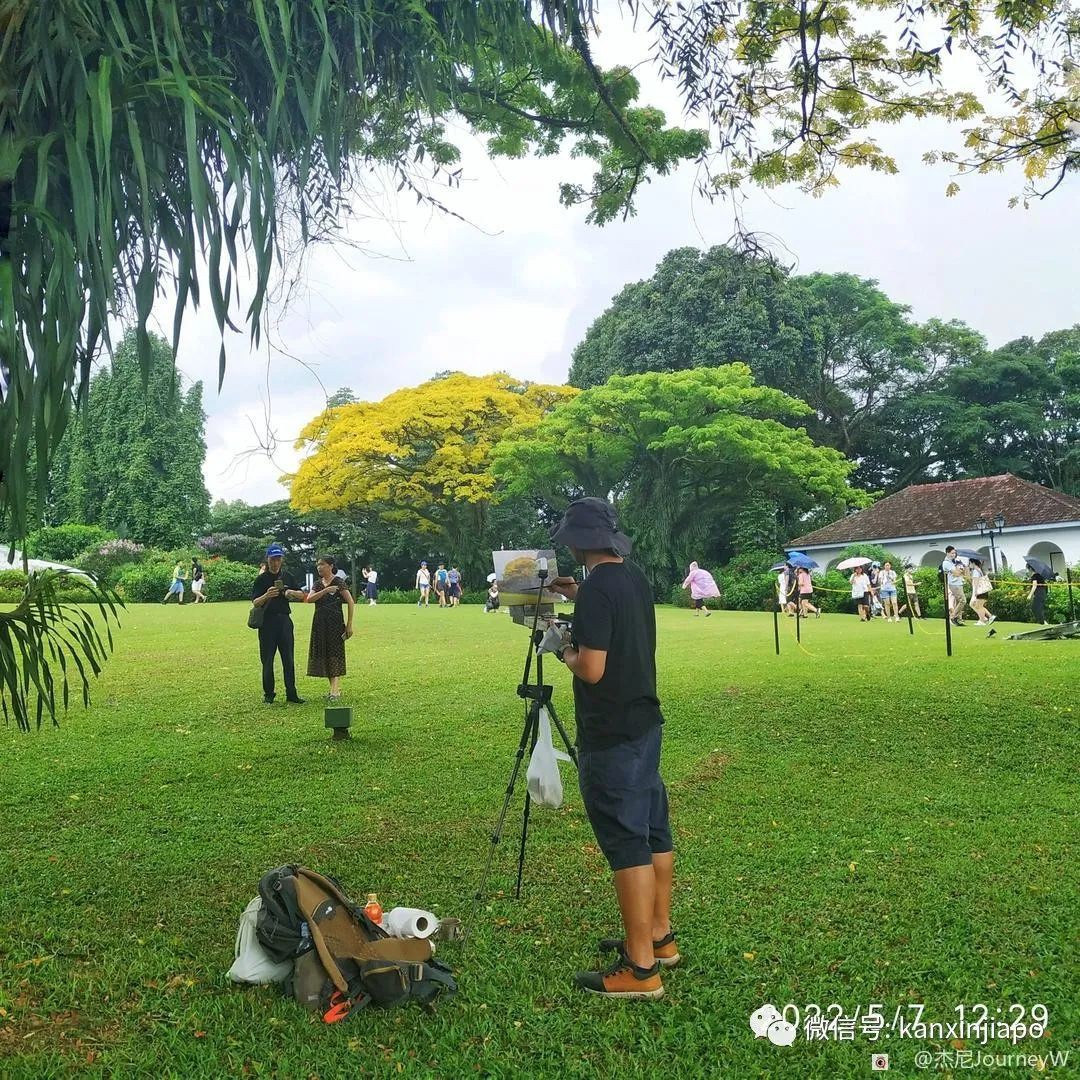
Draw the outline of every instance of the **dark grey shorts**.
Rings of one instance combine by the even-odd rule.
[[[671,851],[673,847],[669,818],[667,793],[659,772],[663,725],[657,724],[642,736],[599,750],[579,749],[579,785],[586,811],[600,847],[613,871],[651,864],[652,855]]]

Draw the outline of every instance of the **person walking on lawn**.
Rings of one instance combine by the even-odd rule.
[[[177,595],[178,604],[182,606],[184,602],[184,583],[186,579],[186,573],[182,562],[178,561],[174,568],[172,580],[168,590],[164,598],[161,603],[166,604],[171,596]]]
[[[942,563],[941,568],[946,576],[946,581],[949,598],[949,617],[954,626],[964,627],[963,615],[967,604],[967,599],[964,586],[967,575],[963,562],[957,554],[956,548],[950,545],[946,549],[946,556]]]
[[[712,574],[700,568],[697,562],[693,560],[690,564],[687,577],[682,584],[683,589],[689,588],[695,617],[703,610],[707,618],[711,613],[706,606],[707,599],[720,597],[720,591]]]
[[[611,868],[624,931],[622,938],[603,939],[600,948],[617,952],[617,959],[606,971],[579,971],[574,980],[579,989],[608,997],[656,999],[664,994],[659,968],[676,966],[680,957],[670,919],[674,859],[666,790],[659,771],[663,717],[656,687],[656,626],[652,589],[643,572],[627,558],[633,546],[619,529],[614,508],[601,498],[584,498],[571,503],[551,539],[570,548],[576,562],[586,567],[588,577],[579,585],[572,577],[558,577],[548,587],[576,604],[571,640],[555,654],[573,673],[581,797],[596,838]]]

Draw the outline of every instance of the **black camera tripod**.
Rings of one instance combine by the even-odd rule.
[[[546,709],[549,717],[559,734],[576,768],[578,763],[576,750],[555,710],[552,698],[553,687],[543,682],[543,654],[538,651],[544,634],[538,627],[540,607],[543,597],[547,571],[542,569],[539,573],[540,585],[525,662],[522,680],[516,692],[525,702],[525,720],[501,810],[491,837],[489,850],[479,887],[475,895],[473,907],[469,922],[471,928],[476,910],[483,897],[496,850],[501,840],[510,804],[513,798],[526,749],[535,747],[539,734],[540,709]],[[517,869],[515,897],[520,899],[531,802],[531,795],[526,791]],[[536,663],[535,682],[529,683],[534,654]]]

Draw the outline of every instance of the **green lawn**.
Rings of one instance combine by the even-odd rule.
[[[245,604],[129,609],[91,707],[29,737],[0,727],[5,763],[0,822],[8,855],[0,881],[0,1075],[355,1077],[359,1075],[865,1077],[873,1044],[861,1039],[779,1047],[753,1037],[747,1018],[762,1002],[855,1006],[926,1004],[928,1019],[949,1020],[956,1004],[1048,1006],[1049,1034],[1025,1051],[1066,1050],[1076,1038],[1076,905],[1077,643],[1025,644],[958,630],[955,657],[946,660],[940,623],[917,630],[833,615],[805,624],[802,650],[786,620],[778,659],[767,614],[719,613],[706,620],[670,608],[658,611],[660,685],[667,722],[664,760],[677,843],[676,919],[685,965],[666,975],[663,1002],[626,1004],[580,996],[570,987],[574,969],[595,962],[595,939],[617,928],[609,879],[566,766],[567,806],[533,814],[523,900],[510,897],[524,779],[472,941],[440,950],[459,978],[461,994],[430,1015],[414,1008],[367,1013],[328,1028],[270,989],[227,985],[236,921],[265,869],[294,860],[336,875],[358,895],[376,889],[385,908],[400,902],[464,916],[475,890],[522,726],[516,694],[527,634],[504,616],[401,606],[360,607],[345,693],[357,716],[352,742],[332,745],[321,723],[325,684],[301,678],[306,706],[261,705],[256,635],[245,627]],[[915,1075],[914,1053],[949,1040],[885,1042],[898,1075]],[[552,662],[558,707],[573,721],[568,673]],[[298,659],[306,658],[308,613],[298,611]]]

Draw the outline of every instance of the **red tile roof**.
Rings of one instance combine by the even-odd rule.
[[[911,486],[881,500],[868,509],[852,514],[804,536],[791,540],[792,548],[922,536],[947,538],[949,534],[974,531],[979,517],[991,522],[998,512],[1005,516],[1006,526],[1045,525],[1063,522],[1080,522],[1080,500],[1010,474],[996,476]]]

